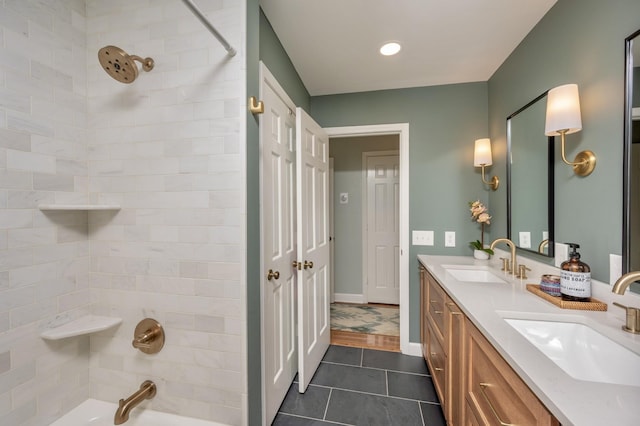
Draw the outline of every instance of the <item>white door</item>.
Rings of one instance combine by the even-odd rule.
[[[367,172],[367,248],[367,300],[374,303],[399,304],[399,178],[399,155],[392,155],[368,156],[366,168]]]
[[[297,370],[296,321],[296,271],[291,267],[296,255],[295,224],[295,121],[292,102],[282,97],[283,92],[269,73],[264,73],[261,79],[261,97],[265,106],[264,114],[260,117],[261,165],[261,213],[263,277],[261,281],[262,289],[262,343],[264,418],[267,424],[271,424],[292,382]]]
[[[298,356],[299,392],[304,392],[330,344],[330,288],[329,261],[330,255],[329,232],[329,200],[328,137],[322,128],[302,109],[298,108],[296,112],[297,228],[298,262],[302,264],[298,271]]]

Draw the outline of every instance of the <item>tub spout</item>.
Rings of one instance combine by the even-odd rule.
[[[119,425],[125,423],[129,418],[129,414],[132,409],[138,405],[145,399],[152,399],[156,394],[156,385],[150,379],[143,382],[138,390],[125,400],[121,399],[119,401],[119,406],[114,417],[114,425]]]

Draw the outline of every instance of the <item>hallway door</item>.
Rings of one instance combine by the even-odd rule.
[[[366,192],[367,202],[366,215],[367,229],[366,238],[367,302],[372,303],[399,304],[399,188],[399,157],[397,153],[390,155],[379,155],[375,153],[366,153]]]
[[[330,285],[329,198],[329,152],[328,137],[324,130],[301,108],[297,108],[296,118],[297,227],[298,262],[303,263],[298,268],[298,354],[299,392],[304,393],[330,344]]]
[[[270,73],[264,72],[261,78],[261,97],[266,107],[259,121],[261,148],[261,215],[263,276],[261,281],[262,303],[262,358],[264,411],[263,416],[266,424],[271,424],[292,382],[297,370],[296,317],[296,272],[291,266],[296,257],[295,200],[295,119],[293,103],[289,100]]]

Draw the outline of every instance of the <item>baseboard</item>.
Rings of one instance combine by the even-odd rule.
[[[400,348],[402,349],[402,353],[406,355],[417,356],[422,356],[422,352],[421,343],[409,342],[408,343],[406,347],[406,351],[405,348]]]
[[[362,294],[354,294],[338,293],[334,293],[334,298],[335,302],[344,303],[350,303],[361,304],[366,303]]]

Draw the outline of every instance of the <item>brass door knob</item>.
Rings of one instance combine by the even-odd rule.
[[[275,279],[279,279],[280,275],[279,271],[274,271],[271,269],[269,269],[267,277],[268,281],[270,281],[275,278]]]
[[[313,268],[314,265],[312,261],[309,261],[305,260],[303,265],[304,269],[309,269]]]
[[[298,268],[296,269],[301,270],[302,263],[297,261],[293,261],[292,263],[292,267],[294,268]]]

